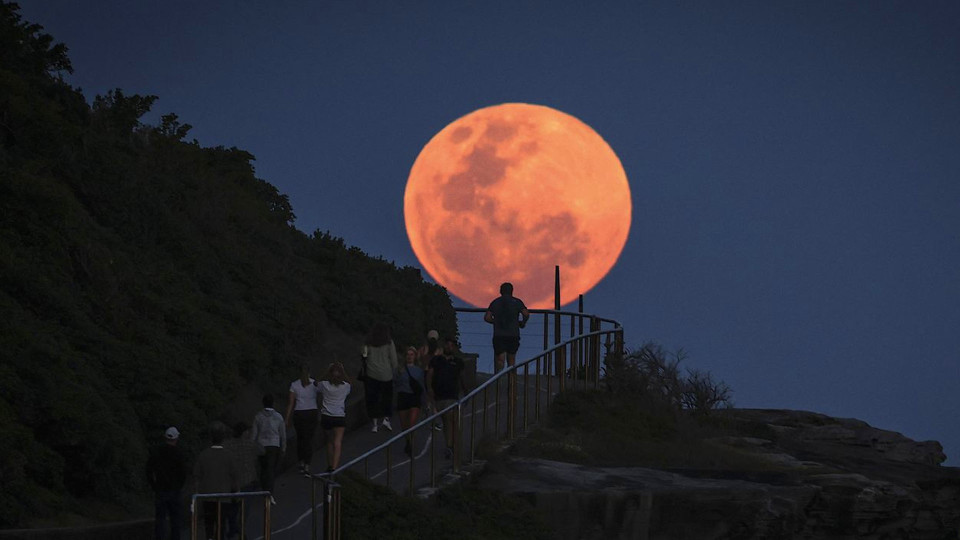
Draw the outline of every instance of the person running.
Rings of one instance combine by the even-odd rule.
[[[197,494],[231,493],[237,490],[239,475],[236,465],[222,444],[227,432],[226,426],[220,422],[214,422],[210,429],[210,436],[212,445],[200,453],[194,467],[194,476]],[[211,539],[223,537],[227,512],[219,512],[221,518],[218,522],[218,505],[223,504],[215,500],[203,500],[202,505],[204,521],[204,530],[207,538]]]
[[[148,482],[155,494],[155,540],[163,540],[168,537],[165,530],[169,519],[169,539],[179,540],[183,524],[181,491],[186,479],[187,471],[186,459],[182,451],[177,446],[180,434],[177,428],[171,426],[164,432],[164,443],[155,448],[148,460],[146,466]]]
[[[520,329],[524,328],[531,315],[522,300],[513,296],[513,284],[506,282],[500,285],[501,296],[493,300],[489,306],[484,316],[485,321],[493,325],[493,340],[495,373],[503,369],[505,361],[509,366],[513,366],[520,341]]]
[[[402,429],[406,429],[416,424],[421,408],[425,383],[425,371],[417,364],[418,352],[415,347],[409,346],[405,353],[404,365],[399,368],[394,379],[397,393],[397,409]],[[408,437],[404,449],[405,454],[412,455],[413,443],[413,432]]]
[[[319,390],[316,382],[310,375],[309,365],[303,363],[300,368],[300,378],[291,383],[285,425],[288,430],[292,422],[296,431],[299,473],[309,476],[313,450],[313,440],[316,428]]]
[[[334,362],[329,365],[325,376],[320,380],[318,385],[322,398],[320,424],[325,433],[327,462],[328,466],[327,472],[331,474],[339,465],[343,438],[346,424],[345,413],[345,401],[352,388],[352,383],[341,362]]]
[[[367,370],[364,385],[367,414],[373,420],[372,431],[376,433],[381,425],[387,430],[392,432],[392,426],[390,420],[392,413],[393,389],[393,376],[398,366],[398,361],[396,349],[391,337],[389,327],[384,323],[380,322],[373,326],[363,348],[363,354],[366,359]]]
[[[272,504],[277,504],[273,494],[277,467],[286,449],[286,434],[284,418],[274,408],[274,398],[272,394],[265,394],[262,400],[264,408],[258,412],[254,419],[251,438],[259,443],[264,449],[264,454],[260,456],[261,472],[261,488],[271,492],[270,500]]]
[[[427,386],[430,397],[435,404],[436,410],[439,411],[451,405],[458,399],[461,390],[466,391],[466,387],[461,376],[464,365],[463,361],[456,354],[456,341],[451,338],[444,339],[443,354],[432,358],[427,373]],[[452,459],[456,432],[455,411],[449,411],[442,416],[446,445],[445,457]]]

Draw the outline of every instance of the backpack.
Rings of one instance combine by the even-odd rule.
[[[409,370],[409,367],[406,367],[406,369],[410,386],[413,393],[416,397],[420,397],[423,391],[423,387],[420,382],[413,377]]]

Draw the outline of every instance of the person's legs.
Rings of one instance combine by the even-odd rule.
[[[169,516],[170,524],[170,531],[169,538],[172,540],[180,540],[181,529],[183,528],[183,506],[180,492],[176,491],[169,494],[167,512]]]
[[[166,496],[168,492],[155,492],[155,540],[163,540],[167,538],[166,531],[168,516],[168,511],[169,505]]]
[[[393,404],[393,380],[381,382],[380,397],[380,411],[383,418],[388,420],[392,416]]]
[[[302,466],[309,466],[312,459],[313,441],[316,425],[317,410],[301,410],[294,412],[294,426],[297,432],[297,441],[298,460]]]
[[[217,527],[217,502],[205,501],[201,504],[203,509],[204,531],[205,537],[209,539],[214,539],[219,538]]]
[[[369,378],[364,381],[365,402],[367,415],[372,420],[373,424],[374,430],[377,428],[380,416],[378,406],[380,397],[379,392],[380,388],[378,384],[380,382]]]
[[[271,446],[264,447],[265,453],[260,457],[261,467],[261,484],[264,490],[273,492],[275,477],[275,472],[279,455],[279,447]]]
[[[342,442],[345,430],[345,427],[334,427],[332,431],[333,437],[332,452],[331,450],[332,461],[330,466],[334,469],[338,467],[341,455],[342,446]]]

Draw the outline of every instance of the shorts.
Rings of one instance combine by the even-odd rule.
[[[412,393],[400,392],[397,395],[397,410],[400,411],[421,407],[421,398]]]
[[[341,427],[341,428],[346,426],[345,417],[331,416],[321,414],[321,428],[325,430],[330,430],[337,427]]]
[[[494,336],[493,341],[494,355],[496,356],[505,353],[515,355],[519,347],[520,340],[519,336]]]

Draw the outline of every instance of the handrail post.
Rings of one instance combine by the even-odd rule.
[[[516,373],[515,366],[510,366],[511,371],[507,375],[508,384],[507,385],[507,427],[508,439],[512,440],[515,436],[516,396]]]
[[[459,401],[458,402],[455,409],[456,413],[453,418],[454,423],[453,430],[454,436],[452,456],[454,473],[459,473],[462,451],[462,438],[463,433],[462,424],[462,407]]]
[[[324,483],[324,540],[340,540],[341,536],[341,491],[339,483],[327,480]]]

